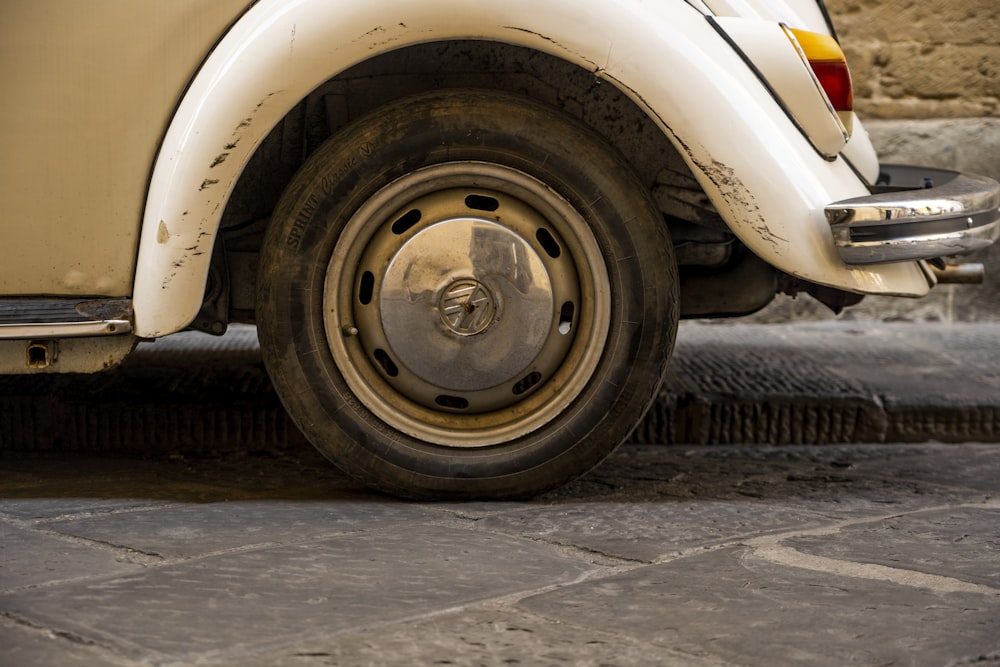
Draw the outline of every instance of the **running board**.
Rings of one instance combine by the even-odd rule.
[[[0,339],[14,340],[19,339],[59,338],[101,336],[131,333],[131,324],[132,302],[129,298],[93,299],[81,301],[77,299],[0,299]]]

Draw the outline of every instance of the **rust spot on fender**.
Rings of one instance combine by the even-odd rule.
[[[769,227],[751,190],[744,185],[733,169],[714,159],[708,164],[698,159],[693,153],[688,146],[684,145],[684,149],[694,163],[715,186],[733,211],[739,214],[746,223],[759,235],[761,239],[777,248],[783,244],[787,244],[788,240],[774,233]]]

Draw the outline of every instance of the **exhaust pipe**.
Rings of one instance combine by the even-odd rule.
[[[936,277],[939,284],[980,284],[984,281],[985,271],[983,263],[966,263],[962,264],[954,263],[943,263],[931,262],[930,265]]]

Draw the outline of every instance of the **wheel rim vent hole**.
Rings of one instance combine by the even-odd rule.
[[[465,199],[465,205],[469,208],[475,210],[491,212],[497,211],[500,207],[500,203],[496,198],[488,196],[475,194],[470,194]]]
[[[399,373],[399,369],[398,368],[390,356],[383,350],[380,348],[374,351],[373,355],[375,360],[387,375],[391,377],[397,377]]]
[[[566,335],[572,331],[573,319],[575,312],[575,303],[568,301],[561,306],[558,328],[559,334]]]
[[[373,273],[369,271],[364,271],[361,276],[358,295],[358,299],[362,305],[368,305],[373,301],[375,278]]]
[[[561,247],[551,233],[545,228],[539,228],[536,233],[536,237],[545,252],[553,259],[559,258],[561,254]]]
[[[399,235],[403,235],[419,222],[422,218],[422,212],[418,209],[411,209],[392,224],[391,229],[394,234]]]
[[[435,402],[442,407],[455,410],[466,410],[469,406],[469,401],[466,399],[461,397],[448,395],[439,395],[435,398]]]
[[[537,371],[529,374],[516,383],[512,389],[512,393],[515,395],[519,395],[523,394],[539,383],[543,376]]]

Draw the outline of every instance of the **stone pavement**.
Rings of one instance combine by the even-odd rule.
[[[101,376],[3,379],[0,383],[0,666],[112,666],[529,665],[1000,665],[1000,446],[996,445],[1000,402],[999,325],[922,325],[840,321],[791,325],[684,325],[670,378],[655,408],[628,445],[583,479],[528,503],[411,503],[374,495],[339,473],[308,447],[283,415],[263,372],[251,329],[221,339],[181,336],[145,346],[121,368]]]
[[[105,454],[3,453],[0,462],[0,664],[7,666],[117,666],[216,665],[248,667],[346,665],[1000,665],[1000,446],[980,444],[624,447],[589,476],[532,502],[427,504],[398,501],[367,493],[305,448],[277,455],[228,453],[220,456],[111,457]]]

